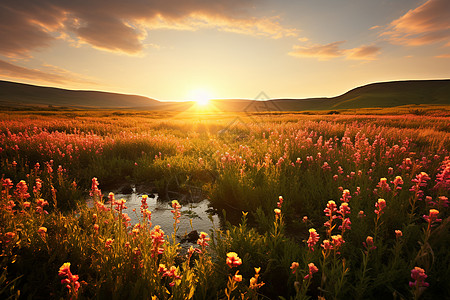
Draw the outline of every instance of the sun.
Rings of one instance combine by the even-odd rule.
[[[190,98],[194,101],[196,102],[197,106],[201,107],[205,107],[208,106],[209,102],[209,101],[212,97],[211,93],[208,90],[204,89],[196,89],[191,92]]]

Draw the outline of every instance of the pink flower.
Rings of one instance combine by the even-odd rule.
[[[277,207],[280,208],[281,208],[281,207],[283,203],[283,197],[281,196],[279,196],[279,201],[277,203]]]
[[[197,244],[201,246],[203,250],[206,246],[208,246],[210,245],[206,242],[210,241],[210,238],[206,237],[208,236],[208,234],[204,232],[200,232],[199,239],[197,240]]]
[[[292,270],[292,274],[295,274],[299,266],[299,263],[297,262],[292,262],[290,269]]]
[[[344,189],[346,190],[343,190],[343,193],[341,198],[339,199],[343,202],[349,202],[350,198],[351,200],[351,195],[349,190],[348,189]]]
[[[26,182],[23,180],[21,180],[16,186],[16,193],[20,199],[25,200],[29,198],[30,196],[31,195],[27,192],[28,188]]]
[[[404,185],[402,184],[404,183],[401,176],[396,176],[394,180],[395,181],[390,182],[394,184],[394,189],[401,189],[400,185]]]
[[[343,235],[335,235],[330,237],[332,238],[333,249],[338,250],[345,242],[342,236]]]
[[[388,183],[387,182],[387,178],[381,178],[377,186],[377,187],[381,189],[385,192],[389,192],[391,190]]]
[[[396,237],[398,240],[401,236],[402,238],[402,234],[403,235],[401,230],[395,230]]]
[[[435,209],[430,209],[429,211],[429,215],[423,215],[423,218],[429,223],[429,227],[433,225],[433,223],[441,222],[442,220],[443,219],[438,219],[437,217],[439,213],[439,211]]]
[[[307,241],[308,246],[310,250],[310,251],[314,251],[314,247],[319,240],[319,235],[314,228],[310,228],[312,229],[309,229],[309,237]]]
[[[332,217],[333,213],[335,213],[337,211],[337,207],[334,201],[333,200],[329,200],[327,204],[327,208],[325,209],[324,210],[326,216],[331,217]]]
[[[128,202],[124,199],[119,199],[121,200],[116,200],[115,203],[115,209],[120,212],[124,209],[128,209],[127,208],[125,205],[126,202]]]
[[[77,275],[73,275],[70,270],[70,263],[68,262],[62,265],[59,270],[58,275],[61,277],[68,277],[66,278],[61,280],[61,284],[65,285],[68,290],[76,297],[76,295],[80,286],[80,283],[78,282],[79,276]]]
[[[436,176],[436,185],[432,188],[435,189],[450,189],[450,158],[448,155],[442,162],[440,168],[439,166],[439,171],[440,171]]]
[[[111,246],[114,241],[114,239],[108,238],[105,243],[105,249],[106,247],[109,251],[111,248]]]
[[[329,240],[323,240],[322,245],[321,243],[321,248],[322,246],[325,250],[329,250],[333,249],[333,245],[331,244]]]
[[[152,251],[151,257],[154,257],[164,252],[164,248],[160,247],[165,243],[164,237],[164,233],[160,228],[160,226],[156,225],[152,231],[150,233],[152,241],[152,246],[151,253]]]
[[[445,208],[449,207],[449,202],[447,197],[443,196],[439,196],[438,199],[438,204],[440,207],[444,207]]]
[[[308,266],[309,270],[309,274],[307,274],[304,278],[304,279],[308,279],[312,278],[313,274],[318,272],[318,268],[313,264],[315,263],[309,263]]]
[[[47,232],[47,228],[45,227],[39,227],[38,232],[42,237],[46,237],[45,236]]]
[[[415,281],[410,281],[409,284],[410,287],[414,287],[418,288],[423,287],[428,287],[429,285],[429,283],[425,282],[425,280],[427,277],[427,275],[425,273],[424,269],[423,269],[419,267],[413,267],[415,268],[411,270],[411,278]]]
[[[236,267],[242,264],[242,260],[238,257],[237,253],[233,252],[228,252],[230,253],[227,253],[226,263],[230,268],[235,267]]]
[[[376,249],[376,246],[374,246],[373,237],[369,236],[367,236],[366,241],[367,242],[363,242],[363,245],[368,251]]]
[[[377,203],[375,205],[376,208],[375,213],[379,216],[385,212],[383,210],[386,206],[386,201],[383,199],[378,199]]]
[[[277,208],[275,209],[274,210],[275,216],[277,220],[281,215],[281,210]]]
[[[423,172],[419,173],[421,174],[416,175],[416,178],[411,180],[413,181],[411,182],[415,183],[410,189],[410,191],[413,191],[416,195],[418,200],[421,200],[423,196],[423,192],[421,189],[421,188],[426,186],[427,185],[427,181],[431,179],[430,178],[427,173]]]
[[[101,198],[102,196],[101,191],[102,190],[98,189],[98,185],[99,185],[98,181],[96,177],[92,178],[92,183],[91,187],[90,196],[96,198],[96,197]]]
[[[181,222],[180,221],[179,218],[181,217],[181,213],[180,212],[181,206],[178,202],[177,200],[173,200],[171,205],[173,209],[171,211],[173,215],[173,219],[174,219],[176,224]]]

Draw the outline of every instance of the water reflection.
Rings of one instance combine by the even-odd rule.
[[[219,227],[219,219],[217,214],[211,214],[208,206],[209,202],[207,199],[197,203],[182,204],[180,222],[178,226],[177,236],[181,237],[192,230],[203,231],[209,234],[213,226],[209,217],[211,215],[211,216],[216,227]],[[171,210],[170,202],[162,201],[158,201],[158,194],[148,194],[149,196],[147,200],[148,208],[152,213],[151,219],[153,226],[158,225],[162,228],[166,235],[171,235],[173,232],[174,219]],[[143,194],[138,194],[134,188],[131,194],[115,194],[115,200],[125,199],[127,208],[123,210],[123,213],[127,213],[131,219],[132,226],[137,223],[142,219],[140,212],[141,200]],[[191,225],[191,221],[192,219],[192,228]]]

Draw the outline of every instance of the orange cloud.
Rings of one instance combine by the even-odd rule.
[[[31,80],[42,81],[50,83],[62,84],[67,83],[81,83],[96,84],[96,83],[77,74],[54,66],[47,65],[42,67],[45,70],[26,68],[0,59],[0,76],[4,78],[13,79],[24,79]]]
[[[289,55],[299,57],[305,57],[316,58],[319,60],[328,60],[332,58],[341,57],[345,57],[346,59],[357,60],[374,60],[380,52],[381,48],[376,46],[370,45],[363,45],[359,47],[348,49],[340,49],[340,45],[346,41],[339,41],[323,45],[316,44],[308,46],[303,46],[295,45]]]
[[[391,22],[387,30],[380,35],[387,36],[390,42],[394,44],[413,46],[425,45],[440,42],[450,42],[450,1],[446,0],[428,0],[428,1],[416,8],[409,11],[404,15],[397,19]]]
[[[317,44],[309,46],[305,46],[293,45],[293,51],[290,52],[289,55],[299,57],[309,57],[316,58],[320,60],[327,60],[331,58],[343,56],[344,54],[343,50],[339,49],[340,44],[344,43],[344,41],[339,41],[331,43],[325,45],[321,45]]]
[[[148,30],[163,28],[182,30],[195,30],[203,28],[214,28],[218,30],[250,35],[277,38],[296,35],[296,29],[286,28],[280,24],[277,17],[263,17],[257,18],[250,15],[251,8],[255,5],[255,0],[224,0],[206,1],[202,0],[144,1],[133,0],[125,3],[121,0],[72,1],[54,0],[25,0],[21,1],[5,0],[0,3],[0,53],[7,56],[28,55],[30,51],[50,46],[51,42],[57,38],[64,38],[75,43],[85,43],[99,49],[130,54],[137,54],[143,49]]]
[[[362,46],[355,48],[345,50],[345,54],[347,59],[360,60],[375,60],[377,56],[380,52],[381,48],[376,46],[370,45],[362,45]]]

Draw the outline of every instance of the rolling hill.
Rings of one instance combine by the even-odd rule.
[[[450,105],[450,80],[417,80],[413,81],[403,81],[383,82],[370,84],[353,89],[339,96],[330,98],[296,99],[280,99],[270,100],[282,110],[316,110],[339,109],[348,109],[378,107],[391,107],[416,104],[439,105]]]
[[[417,104],[432,105],[450,105],[450,79],[444,80],[417,80],[384,82],[374,83],[355,88],[339,96],[327,98],[287,99],[272,99],[264,101],[258,101],[247,99],[224,99],[211,101],[216,111],[240,111],[251,112],[276,111],[332,110],[381,107],[392,107]],[[147,110],[172,110],[179,111],[189,109],[194,102],[163,102],[142,96],[130,95],[105,92],[70,90],[48,87],[43,87],[6,81],[0,81],[0,106],[49,106],[89,108],[123,108]]]
[[[6,81],[0,81],[0,104],[6,105],[49,106],[47,105],[58,106],[85,107],[108,108],[113,107],[117,108],[134,107],[147,107],[158,106],[161,102],[153,99],[141,96],[95,91],[69,90],[57,88],[37,86],[25,84]]]

